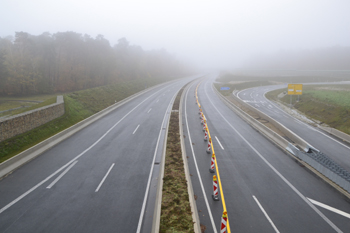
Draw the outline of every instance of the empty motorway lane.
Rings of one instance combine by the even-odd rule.
[[[210,77],[201,83],[198,90],[199,101],[208,120],[208,125],[213,142],[220,174],[222,187],[227,209],[231,232],[347,232],[350,228],[350,206],[348,200],[323,181],[298,164],[294,160],[247,124],[230,110],[216,95],[213,90],[212,83],[215,77]],[[223,208],[221,199],[218,203],[211,198],[213,192],[212,175],[209,170],[211,156],[206,153],[206,143],[203,139],[204,134],[198,115],[198,108],[196,104],[194,95],[196,85],[192,85],[186,94],[183,118],[186,150],[194,191],[197,198],[196,202],[201,223],[207,227],[206,232],[220,232],[219,226]],[[313,203],[317,202],[325,204],[343,212],[334,212]]]
[[[282,88],[286,88],[286,85],[272,85],[274,86],[257,87],[244,90],[238,93],[237,96],[247,103],[268,115],[285,126],[298,135],[313,146],[331,158],[343,167],[349,171],[350,171],[350,146],[334,138],[327,133],[319,129],[305,123],[293,117],[286,113],[277,105],[265,98],[265,93],[269,91],[278,89]],[[347,81],[342,83],[348,83]],[[328,84],[326,83],[320,83],[323,84]]]
[[[164,138],[164,132],[174,96],[181,87],[194,77],[161,85],[137,97],[44,153],[35,159],[21,167],[0,181],[0,232],[138,232],[150,232],[153,216],[153,206],[155,195],[154,185],[157,184],[158,169],[154,162],[160,159]]]

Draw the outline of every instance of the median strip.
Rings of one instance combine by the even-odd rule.
[[[187,183],[184,171],[184,167],[181,148],[179,122],[179,110],[180,100],[184,87],[178,92],[178,93],[175,99],[171,113],[169,123],[167,143],[164,170],[161,213],[160,222],[160,232],[194,232],[194,224],[189,199]]]

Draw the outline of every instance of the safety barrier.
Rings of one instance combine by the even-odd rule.
[[[197,92],[199,84],[201,83],[199,83],[196,88],[195,92],[196,102],[199,108],[199,112],[201,116],[201,122],[204,125],[203,130],[205,134],[204,139],[206,142],[206,135],[208,138],[208,142],[206,151],[208,154],[212,154],[211,160],[211,164],[209,170],[210,173],[215,173],[215,171],[217,175],[213,175],[213,193],[212,197],[214,201],[218,201],[220,200],[218,191],[220,190],[221,200],[223,208],[223,216],[220,229],[221,229],[220,232],[230,233],[229,221],[228,220],[227,211],[224,196],[221,183],[219,170],[216,159],[215,152],[211,137],[210,132],[208,128],[207,121],[200,104],[198,98]]]
[[[213,86],[214,90],[220,99],[232,110],[244,120],[253,127],[272,141],[278,146],[294,155],[294,156],[308,164],[315,169],[321,174],[345,190],[350,194],[350,173],[337,164],[326,155],[321,152],[315,148],[311,146],[305,141],[298,136],[293,133],[288,129],[284,127],[277,127],[282,132],[287,135],[292,136],[292,140],[298,144],[298,146],[304,148],[301,150],[291,143],[272,130],[261,123],[228,100]],[[247,104],[236,97],[233,97],[238,100],[240,104],[251,109],[253,108],[255,113],[259,114],[259,116],[269,120],[270,123],[276,126],[281,124],[270,117],[256,109]],[[291,132],[292,134],[287,133]]]

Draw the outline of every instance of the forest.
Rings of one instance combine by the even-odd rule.
[[[172,55],[168,53],[165,49],[145,51],[139,46],[132,45],[124,38],[119,39],[117,44],[111,46],[108,40],[101,35],[96,36],[96,38],[70,31],[66,32],[59,32],[52,34],[46,32],[37,36],[24,32],[16,32],[15,37],[9,36],[0,39],[0,96],[20,96],[25,95],[67,92],[111,84],[115,84],[122,81],[155,78],[179,77],[190,73],[190,69],[180,62]]]

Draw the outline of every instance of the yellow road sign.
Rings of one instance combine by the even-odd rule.
[[[288,84],[288,95],[302,95],[302,89],[303,85],[301,84]]]

